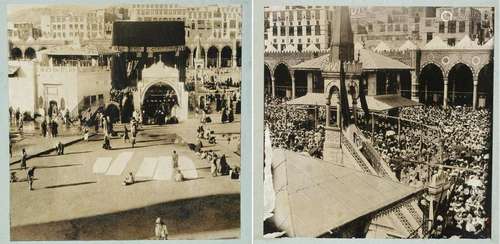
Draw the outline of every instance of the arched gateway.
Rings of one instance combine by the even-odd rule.
[[[145,119],[154,118],[159,112],[175,116],[180,121],[187,119],[188,111],[188,94],[184,89],[184,83],[179,82],[179,70],[175,68],[166,66],[163,62],[158,62],[142,71],[142,82],[139,82],[137,90],[134,95],[136,110],[143,108]]]

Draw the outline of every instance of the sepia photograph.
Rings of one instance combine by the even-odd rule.
[[[336,6],[272,5],[264,7],[264,132],[263,193],[263,220],[264,238],[350,238],[373,239],[488,239],[492,237],[492,176],[492,155],[493,69],[495,7],[455,6],[451,7],[437,6]]]
[[[240,238],[240,140],[242,39],[242,9],[240,5],[195,5],[138,3],[134,4],[71,5],[59,4],[7,5],[8,81],[9,109],[10,197],[10,241],[101,240],[199,240]]]

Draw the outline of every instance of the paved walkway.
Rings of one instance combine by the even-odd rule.
[[[171,239],[216,239],[235,238],[239,236],[240,205],[239,201],[240,185],[239,181],[231,180],[228,176],[214,177],[210,175],[208,162],[202,160],[191,151],[184,142],[196,140],[197,121],[189,120],[178,125],[146,126],[139,133],[138,142],[135,148],[117,138],[111,140],[112,150],[102,150],[102,135],[98,135],[87,142],[79,142],[65,148],[65,155],[43,155],[28,160],[28,166],[37,166],[33,191],[29,191],[26,181],[11,183],[10,189],[11,237],[15,240],[32,240],[105,239],[110,240],[151,239],[151,229],[157,216],[164,218],[171,234]],[[150,176],[153,170],[148,168],[150,161],[156,159],[159,166],[163,158],[171,156],[172,150],[176,150],[180,157],[189,157],[196,168],[197,179],[176,182],[171,178],[157,180]],[[133,153],[121,166],[118,173],[108,174],[109,168],[101,173],[95,173],[96,163],[100,158],[110,158],[110,166],[123,154],[129,152]],[[218,153],[227,152],[228,162],[233,165],[240,164],[239,156],[229,154],[236,143],[223,144],[209,145]],[[145,175],[138,183],[130,186],[121,186],[126,173],[143,171]],[[239,132],[239,122],[225,125],[213,124],[209,127],[218,132],[223,127]],[[25,178],[25,173],[13,165],[10,170],[17,173],[19,178]]]

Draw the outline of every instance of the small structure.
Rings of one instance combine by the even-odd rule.
[[[166,66],[163,62],[159,61],[149,67],[142,70],[142,80],[137,85],[137,90],[133,93],[135,109],[138,110],[146,104],[144,103],[160,103],[161,101],[160,97],[164,96],[166,92],[173,92],[177,98],[178,109],[173,112],[172,116],[176,116],[179,121],[186,120],[188,115],[188,93],[184,89],[184,83],[179,81],[179,70],[175,67]]]

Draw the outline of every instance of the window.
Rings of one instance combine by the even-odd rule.
[[[315,28],[315,35],[320,35],[320,25],[316,25]]]
[[[452,20],[448,22],[448,33],[456,33],[456,21],[454,20]]]
[[[388,25],[387,31],[389,32],[393,31],[393,25]]]
[[[433,38],[433,32],[427,32],[426,39],[427,42],[431,41]]]
[[[295,27],[291,26],[289,28],[289,36],[294,36],[294,28]]]
[[[282,36],[286,36],[286,30],[285,26],[281,26],[280,29],[280,35]]]
[[[297,49],[300,53],[302,51],[303,47],[303,45],[301,44],[297,44]]]
[[[439,21],[439,33],[444,33],[444,21]]]
[[[306,35],[310,36],[311,34],[311,26],[307,25],[309,26],[306,26]]]
[[[273,26],[273,36],[277,36],[277,26]]]
[[[461,33],[465,32],[465,29],[466,25],[465,21],[460,21],[459,24],[459,32]]]
[[[281,51],[285,50],[286,44],[281,44]]]
[[[408,25],[407,24],[403,24],[403,31],[406,32],[408,31]]]
[[[385,26],[386,25],[382,24],[381,23],[379,31],[381,32],[385,32]]]
[[[298,26],[297,29],[297,36],[302,36],[303,35],[302,32],[302,26]]]
[[[400,24],[396,24],[395,27],[395,31],[401,31],[400,26]]]

